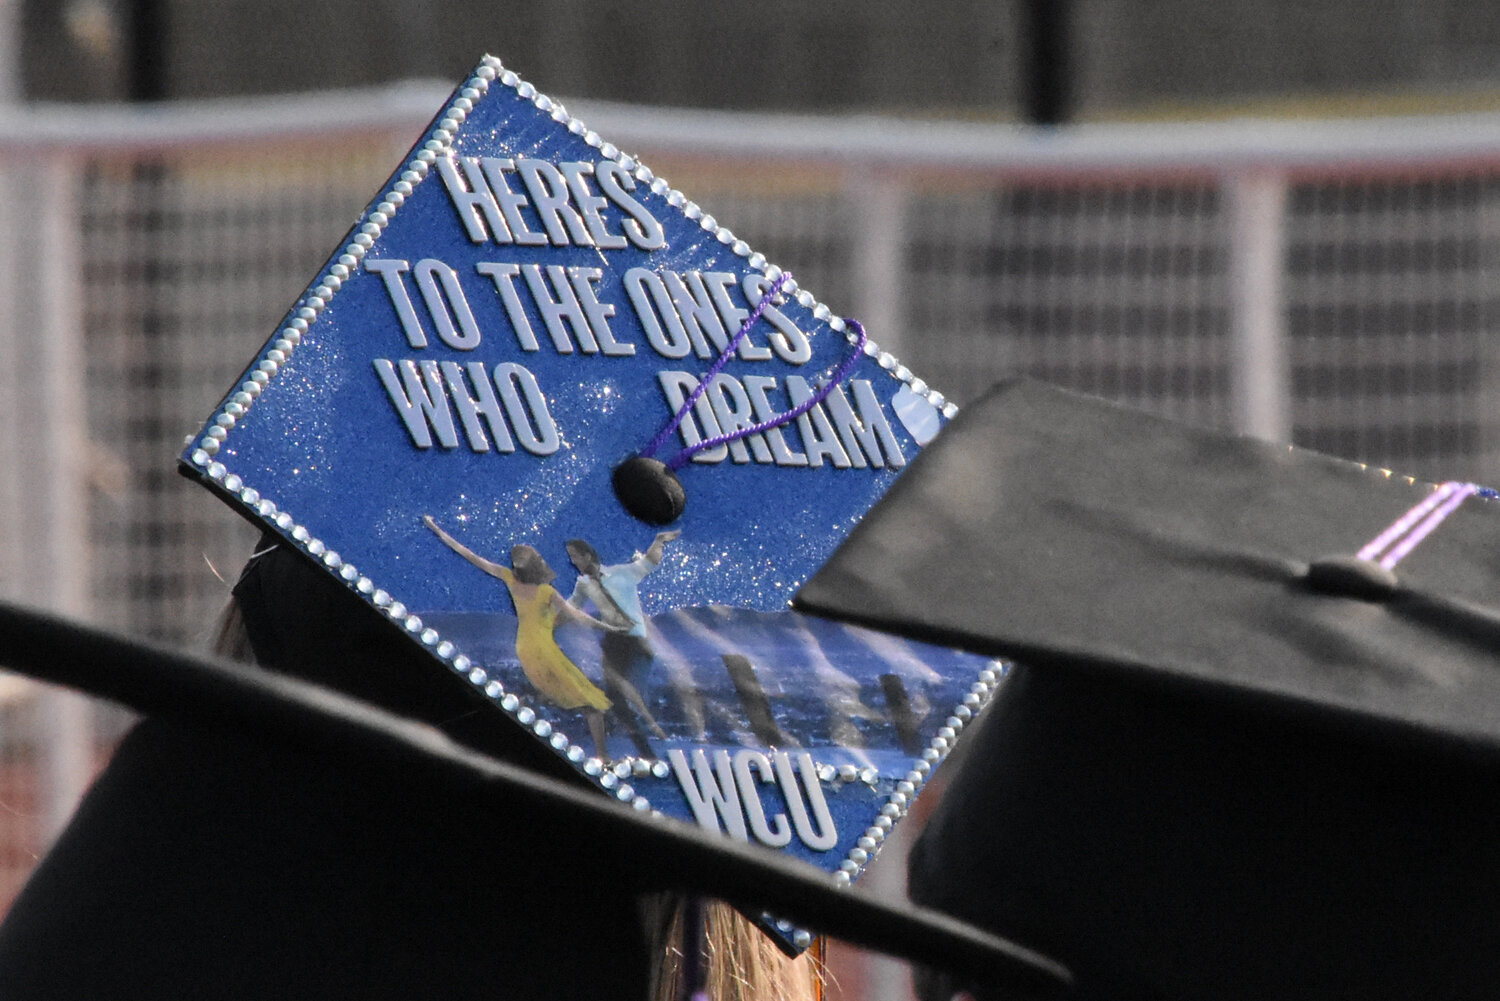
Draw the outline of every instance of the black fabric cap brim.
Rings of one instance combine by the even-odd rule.
[[[952,969],[1030,996],[1055,996],[1069,984],[1068,972],[1045,958],[941,914],[903,909],[836,888],[831,881],[773,853],[621,807],[595,793],[558,782],[460,746],[439,732],[314,684],[191,656],[0,602],[0,663],[33,677],[81,689],[154,716],[172,719],[246,755],[268,746],[280,754],[318,755],[332,773],[344,768],[360,774],[360,787],[379,782],[397,802],[406,788],[442,814],[422,822],[477,833],[524,823],[531,844],[546,839],[553,854],[565,853],[594,873],[605,862],[611,893],[679,890],[717,896],[752,912],[765,909],[858,944]],[[630,859],[650,860],[646,865],[613,864]],[[608,944],[589,942],[578,948],[608,948]]]
[[[1355,552],[1433,490],[1397,475],[1297,449],[1194,428],[1035,383],[1017,382],[999,386],[962,412],[921,455],[795,599],[801,610],[1042,666],[1073,666],[1197,688],[1202,696],[1376,726],[1407,737],[1418,734],[1494,757],[1500,752],[1500,619],[1489,609],[1500,593],[1500,504],[1473,497],[1395,568],[1399,586],[1382,601],[1319,591],[1306,579],[1310,563]]]

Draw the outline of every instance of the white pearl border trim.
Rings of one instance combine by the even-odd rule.
[[[189,456],[191,463],[204,470],[211,482],[283,532],[455,671],[620,801],[637,810],[658,815],[647,799],[622,780],[632,774],[660,775],[664,763],[644,763],[645,772],[635,773],[638,761],[626,758],[611,768],[566,736],[437,632],[316,537],[308,529],[215,459],[228,435],[299,346],[310,324],[327,306],[440,155],[447,154],[462,123],[496,80],[533,104],[644,184],[772,282],[784,273],[635,158],[625,154],[488,54],[464,83],[430,133],[416,147],[382,197],[355,228],[339,256],[291,310],[272,343],[215,416]],[[936,762],[940,761],[964,720],[956,713],[881,810],[881,815],[834,875],[842,886],[863,869]],[[863,352],[951,420],[958,408],[868,338]],[[853,344],[858,342],[845,321],[790,278],[782,291]],[[793,938],[808,934],[798,929]]]
[[[902,818],[936,767],[950,752],[960,733],[988,704],[1008,673],[1011,665],[995,659],[980,672],[961,702],[950,715],[903,779],[898,781],[894,790],[882,806],[875,821],[858,840],[833,876],[838,885],[848,886],[873,860],[897,821]],[[874,782],[877,777],[873,768],[860,771],[850,764],[837,769],[830,765],[821,765],[818,770],[820,779],[837,785],[853,781]]]
[[[218,488],[251,508],[340,577],[348,585],[522,725],[592,777],[614,797],[640,811],[651,811],[650,802],[604,769],[604,765],[510,691],[409,610],[405,604],[374,584],[291,516],[233,474],[216,457],[228,435],[295,350],[308,329],[353,272],[414,189],[426,177],[438,156],[448,152],[458,128],[501,71],[498,61],[487,57],[459,90],[431,132],[420,142],[381,198],[355,228],[339,256],[292,310],[269,348],[215,418],[189,457]]]
[[[520,97],[529,100],[608,159],[613,160],[689,220],[697,222],[701,228],[771,281],[775,281],[783,270],[767,260],[701,208],[635,158],[624,153],[566,111],[563,105],[538,92],[535,87],[507,69],[494,57],[486,55],[475,75],[479,78],[489,69],[500,83],[515,90]],[[957,407],[917,377],[892,354],[881,350],[873,340],[867,339],[864,351],[883,368],[950,419],[957,414]],[[846,321],[791,278],[783,287],[783,294],[794,296],[799,305],[810,311],[815,319],[843,334],[851,345],[859,339],[849,331]]]

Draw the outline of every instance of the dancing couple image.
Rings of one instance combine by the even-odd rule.
[[[482,557],[450,535],[428,515],[423,522],[452,550],[508,587],[517,617],[516,655],[524,674],[541,697],[559,708],[583,711],[599,759],[608,760],[607,740],[611,721],[622,723],[640,757],[655,757],[650,737],[666,738],[645,702],[655,658],[639,596],[639,585],[661,562],[666,546],[681,535],[678,531],[659,532],[646,550],[624,564],[604,565],[594,548],[582,539],[570,539],[565,546],[579,575],[569,598],[565,600],[553,585],[556,575],[539,552],[526,544],[512,546],[509,567]],[[603,690],[592,682],[556,643],[555,631],[560,618],[600,631]]]

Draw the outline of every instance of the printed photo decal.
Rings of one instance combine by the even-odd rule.
[[[745,840],[812,853],[829,852],[838,846],[838,827],[823,784],[862,785],[878,796],[896,785],[889,776],[908,771],[990,661],[788,611],[765,612],[719,605],[685,606],[647,617],[642,608],[638,587],[663,561],[679,530],[660,532],[630,558],[607,566],[587,540],[567,539],[572,584],[568,586],[529,543],[510,546],[510,566],[483,557],[428,517],[423,519],[438,544],[505,585],[509,601],[496,592],[493,612],[455,614],[429,610],[421,616],[466,651],[468,658],[515,693],[525,693],[552,737],[586,729],[593,756],[606,771],[641,782],[677,788],[695,822]]]

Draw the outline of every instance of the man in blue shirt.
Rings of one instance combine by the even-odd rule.
[[[604,567],[592,545],[580,539],[569,540],[565,546],[579,575],[569,602],[577,608],[592,602],[601,621],[616,630],[602,634],[602,669],[606,693],[622,717],[640,756],[655,757],[647,733],[665,738],[643,698],[655,656],[647,636],[646,622],[638,594],[638,585],[660,563],[666,545],[679,537],[680,531],[659,532],[648,549],[628,562]]]

